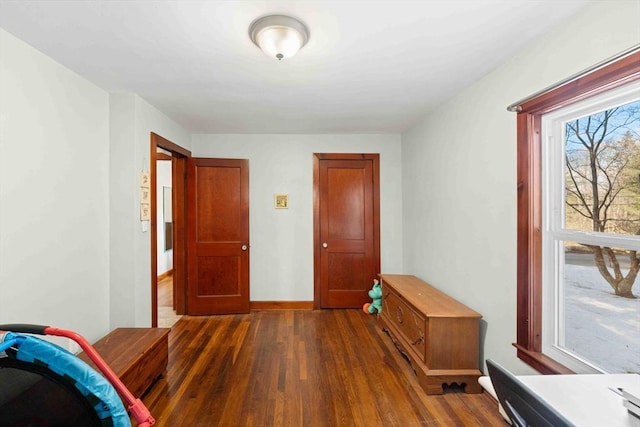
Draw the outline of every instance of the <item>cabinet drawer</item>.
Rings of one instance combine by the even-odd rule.
[[[410,348],[420,360],[425,361],[426,338],[425,334],[426,326],[426,318],[414,310],[405,302],[397,296],[394,292],[389,290],[384,300],[384,305],[382,313],[396,328],[406,342],[406,346]]]

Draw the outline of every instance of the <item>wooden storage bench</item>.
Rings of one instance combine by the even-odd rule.
[[[388,332],[394,343],[409,360],[420,384],[427,394],[443,394],[443,385],[454,383],[465,387],[466,393],[480,393],[482,389],[477,380],[482,374],[479,369],[479,322],[481,315],[414,276],[380,274],[380,282],[383,290],[381,319],[384,330]]]
[[[92,345],[95,349],[136,398],[141,396],[161,376],[165,373],[168,361],[168,335],[171,329],[165,328],[117,328]],[[80,353],[78,357],[100,372],[85,354]]]

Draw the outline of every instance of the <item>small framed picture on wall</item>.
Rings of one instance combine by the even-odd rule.
[[[150,204],[140,204],[140,220],[143,221],[150,221],[150,216],[151,218],[150,211]]]
[[[288,194],[275,194],[274,199],[275,208],[278,209],[288,209]]]
[[[141,187],[140,190],[140,203],[145,204],[150,204],[150,188],[146,187]]]
[[[148,172],[142,172],[140,176],[140,187],[147,188],[151,187],[150,186],[150,173]]]

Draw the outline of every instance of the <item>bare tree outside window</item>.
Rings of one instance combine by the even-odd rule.
[[[573,120],[565,124],[565,200],[566,204],[565,227],[569,229],[640,236],[640,100]],[[614,250],[609,247],[584,244],[571,250],[593,253],[595,263],[600,273],[618,296],[634,299],[632,289],[640,270],[640,259],[636,250]]]

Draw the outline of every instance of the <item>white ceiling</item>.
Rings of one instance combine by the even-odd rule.
[[[196,0],[168,1],[138,0],[64,1],[52,0],[30,1],[0,0],[0,26],[109,92],[135,92],[192,133],[398,133],[409,128],[435,106],[478,79],[540,35],[567,19],[592,0],[297,0]],[[290,14],[304,20],[311,32],[310,42],[294,57],[280,62],[266,56],[248,38],[248,27],[256,17],[274,13]]]

